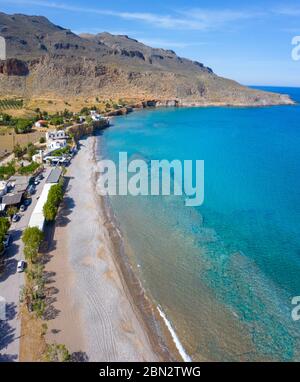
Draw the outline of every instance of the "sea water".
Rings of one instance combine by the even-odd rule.
[[[256,108],[224,107],[147,109],[114,119],[112,127],[106,130],[101,139],[101,155],[117,161],[119,152],[126,151],[131,159],[145,159],[149,164],[152,159],[205,160],[205,199],[203,205],[198,207],[186,207],[183,198],[178,196],[111,196],[111,204],[120,226],[131,259],[146,290],[172,327],[185,354],[193,360],[233,361],[238,360],[254,361],[263,360],[300,360],[300,321],[292,321],[292,298],[300,294],[300,105]],[[269,90],[290,94],[295,100],[300,102],[300,88],[273,88]]]

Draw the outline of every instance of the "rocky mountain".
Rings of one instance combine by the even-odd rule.
[[[7,53],[6,60],[0,62],[0,96],[15,95],[25,97],[51,96],[60,97],[82,96],[87,97],[96,96],[105,98],[131,98],[156,101],[162,104],[171,104],[176,103],[184,105],[228,104],[233,105],[267,105],[292,103],[288,96],[254,90],[240,85],[233,81],[219,77],[208,67],[199,62],[179,57],[174,51],[149,47],[127,36],[102,33],[95,35],[88,34],[78,35],[52,23],[46,17],[15,14],[11,16],[0,12],[0,35],[6,39]]]

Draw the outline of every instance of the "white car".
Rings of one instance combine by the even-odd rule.
[[[26,262],[22,260],[20,260],[19,262],[18,260],[17,268],[17,272],[20,273],[24,271],[26,267]]]

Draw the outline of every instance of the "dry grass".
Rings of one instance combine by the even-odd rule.
[[[36,318],[34,314],[30,314],[24,305],[21,310],[21,327],[20,350],[20,362],[35,362],[43,360],[43,355],[45,351],[46,347],[46,342],[44,336],[45,331],[43,327],[44,322],[41,320]]]

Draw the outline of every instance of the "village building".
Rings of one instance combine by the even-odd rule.
[[[51,151],[63,148],[67,146],[67,140],[68,136],[66,134],[64,130],[60,130],[56,131],[50,131],[46,133],[46,139],[47,149]]]
[[[47,126],[48,122],[49,121],[43,120],[37,120],[39,121],[35,122],[34,126],[37,128],[42,128]]]

